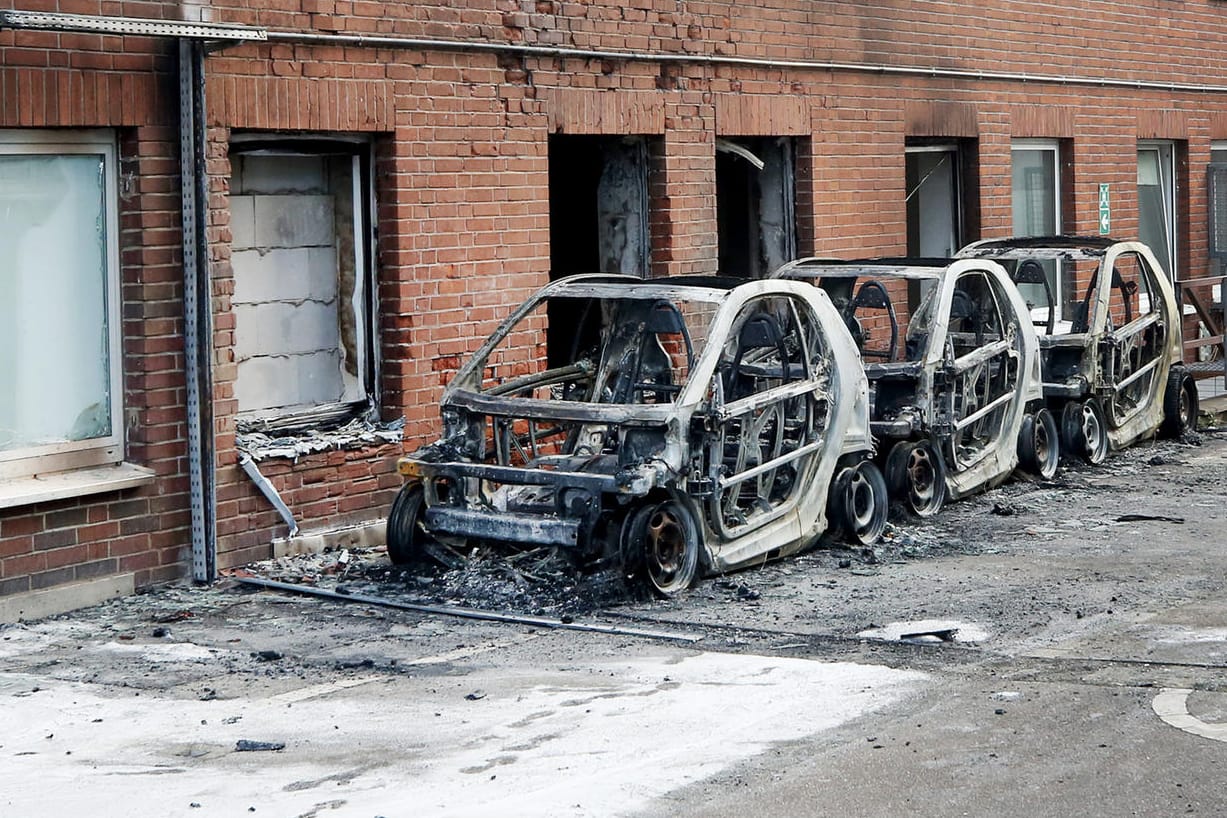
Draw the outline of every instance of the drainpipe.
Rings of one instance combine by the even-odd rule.
[[[178,42],[179,60],[180,172],[184,290],[184,330],[189,486],[191,509],[192,574],[196,582],[207,583],[216,579],[216,502],[214,472],[215,454],[212,405],[212,313],[207,226],[209,180],[206,163],[206,133],[204,87],[204,46],[200,42],[181,38]]]

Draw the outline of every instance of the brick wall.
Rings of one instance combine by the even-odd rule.
[[[1136,146],[1138,139],[1177,139],[1185,162],[1180,192],[1182,270],[1206,268],[1204,171],[1211,140],[1227,138],[1227,94],[806,68],[794,65],[700,64],[323,43],[272,42],[226,48],[207,57],[209,230],[214,322],[213,366],[220,566],[267,556],[285,525],[237,467],[234,324],[229,191],[231,138],[241,132],[365,133],[374,143],[383,418],[405,417],[408,447],[437,432],[437,400],[451,374],[510,308],[549,278],[548,137],[553,133],[645,136],[648,140],[652,275],[711,273],[717,269],[715,139],[728,136],[793,136],[796,140],[798,250],[803,254],[896,254],[905,251],[904,146],[909,138],[960,139],[971,148],[969,238],[1008,235],[1012,229],[1010,143],[1019,138],[1062,139],[1067,232],[1096,233],[1099,184],[1111,185],[1113,233],[1126,238],[1137,231]],[[633,0],[618,3],[539,0],[383,3],[330,0],[222,0],[202,8],[211,19],[321,35],[373,35],[756,59],[1106,77],[1115,80],[1219,84],[1227,66],[1227,13],[1212,0],[1154,4],[1095,1],[1075,5],[1007,0],[878,4],[776,0],[752,3]],[[156,469],[160,480],[147,489],[0,512],[0,594],[44,587],[96,574],[133,570],[142,584],[186,573],[187,532],[174,75],[169,44],[151,39],[0,31],[0,127],[114,127],[120,133],[126,194],[122,202],[128,459]],[[261,464],[306,531],[380,519],[399,483],[392,468],[400,447],[386,446]],[[170,3],[30,0],[5,6],[82,13],[179,18],[184,12]]]

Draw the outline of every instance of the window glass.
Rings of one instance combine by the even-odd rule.
[[[1167,275],[1174,277],[1173,255],[1175,227],[1174,219],[1173,148],[1168,142],[1139,147],[1137,175],[1139,215],[1139,238],[1151,248]]]
[[[1013,234],[1020,237],[1058,235],[1060,231],[1058,152],[1056,145],[1025,145],[1012,148],[1012,194]],[[1039,261],[1048,277],[1051,291],[1058,302],[1058,315],[1072,302],[1073,294],[1063,284],[1060,265],[1054,260]],[[1025,301],[1034,304],[1047,304],[1047,297],[1042,284],[1021,284],[1019,289]],[[1047,306],[1031,310],[1034,319],[1047,320]]]
[[[913,256],[939,258],[952,256],[961,246],[958,182],[958,149],[950,148],[909,149],[905,155],[908,255]]]
[[[109,250],[106,154],[0,154],[0,317],[0,453],[111,437],[114,426],[112,384],[112,328],[108,320]]]

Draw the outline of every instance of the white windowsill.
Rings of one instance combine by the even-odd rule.
[[[41,474],[29,477],[0,480],[0,508],[7,508],[61,499],[115,491],[151,484],[156,476],[154,470],[128,463]]]

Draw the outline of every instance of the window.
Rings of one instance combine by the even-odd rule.
[[[306,428],[372,410],[375,404],[375,343],[369,146],[365,144],[309,140],[276,143],[245,139],[232,145],[231,213],[236,355],[238,366],[236,389],[241,428],[259,428],[259,423],[274,423],[280,428]]]
[[[759,278],[764,277],[796,256],[794,140],[786,137],[716,139],[716,186],[718,237],[718,266],[720,274],[742,278]]]
[[[1015,140],[1012,146],[1012,192],[1013,234],[1019,237],[1059,235],[1062,228],[1061,200],[1060,155],[1059,143],[1054,140]],[[1072,282],[1065,279],[1060,262],[1053,260],[1042,260],[1042,264],[1055,300],[1058,320],[1075,300]],[[1019,289],[1024,299],[1031,307],[1033,319],[1047,320],[1046,294],[1042,284],[1021,284]]]
[[[1173,142],[1138,142],[1138,163],[1137,177],[1139,216],[1139,238],[1151,248],[1167,275],[1174,280],[1177,274],[1175,248],[1176,244],[1175,193],[1175,151]]]
[[[908,256],[942,258],[952,257],[963,244],[963,216],[961,204],[960,151],[955,144],[908,145],[905,151]]]
[[[115,140],[110,132],[0,131],[0,312],[0,479],[120,462],[123,457],[121,343]]]
[[[551,279],[579,273],[619,273],[647,277],[650,251],[648,212],[648,144],[643,136],[552,135],[549,140],[549,167],[550,251]]]

